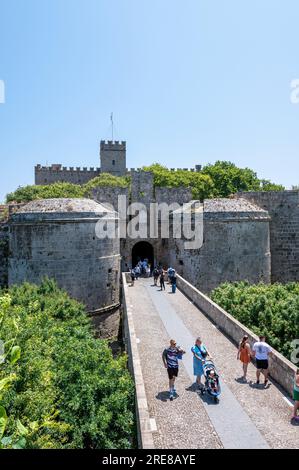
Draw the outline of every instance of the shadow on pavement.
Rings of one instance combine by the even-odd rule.
[[[266,387],[265,387],[263,383],[258,384],[251,381],[250,380],[249,385],[252,389],[253,388],[261,390],[266,390],[270,388],[271,384],[272,383],[268,383]]]
[[[235,378],[235,381],[240,384],[247,385],[250,383],[242,377],[238,377],[240,378]]]
[[[169,391],[161,391],[163,392],[159,392],[156,396],[156,400],[157,399],[161,401],[166,402],[170,400]],[[178,398],[179,398],[179,396],[178,394],[174,394],[174,400]]]
[[[214,398],[210,396],[208,392],[206,392],[203,394],[201,394],[201,391],[195,383],[193,383],[193,384],[185,389],[187,391],[193,392],[197,394],[199,398],[201,398],[202,401],[209,405],[217,405],[217,404],[214,400]]]

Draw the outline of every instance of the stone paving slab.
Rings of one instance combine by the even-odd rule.
[[[238,401],[224,382],[221,381],[221,390],[220,402],[216,405],[207,394],[203,400],[207,413],[224,447],[228,449],[262,449],[269,448],[267,443]],[[193,368],[193,356],[190,349],[194,341],[194,337],[187,328],[184,323],[178,315],[166,296],[152,290],[150,286],[146,286],[147,291],[152,299],[157,311],[159,313],[164,325],[170,336],[176,338],[179,344],[183,346],[186,351],[183,362],[185,368],[192,383],[194,381]]]
[[[174,295],[169,293],[170,288],[167,286],[166,292],[158,292],[157,287],[152,287],[152,279],[140,279],[133,287],[128,289],[131,304],[133,308],[133,316],[136,333],[150,415],[154,419],[157,430],[154,434],[154,443],[156,448],[205,448],[238,447],[244,445],[244,437],[233,445],[223,436],[230,433],[230,423],[240,418],[240,408],[234,417],[232,414],[230,422],[218,422],[217,405],[213,406],[212,414],[207,408],[207,403],[198,396],[192,385],[192,369],[191,356],[182,361],[184,365],[180,368],[179,378],[177,382],[178,397],[173,403],[168,400],[168,382],[167,375],[162,363],[161,355],[162,351],[169,341],[171,335],[161,317],[173,312],[185,333],[188,342],[200,335],[213,356],[223,382],[224,390],[221,399],[229,412],[230,404],[234,403],[235,410],[239,404],[244,422],[243,433],[256,448],[260,448],[269,446],[275,448],[299,448],[299,428],[290,424],[291,409],[282,391],[272,384],[269,389],[257,388],[252,384],[243,384],[237,381],[241,374],[241,363],[236,360],[237,348],[179,291]],[[254,381],[255,372],[254,365],[249,366],[249,377]],[[191,344],[181,345],[190,350]],[[248,442],[244,447],[251,447]],[[247,433],[249,428],[253,435]]]
[[[281,388],[271,381],[271,385],[266,389],[262,386],[256,386],[256,367],[250,363],[248,370],[248,383],[244,384],[239,380],[243,374],[241,362],[237,360],[237,348],[226,336],[217,329],[210,320],[179,291],[174,295],[167,294],[170,303],[194,337],[201,336],[214,359],[218,370],[222,379],[229,388],[258,429],[272,448],[299,448],[299,427],[290,423],[292,409],[290,399]]]
[[[197,399],[196,392],[192,389],[190,379],[185,369],[181,367],[176,385],[178,396],[173,402],[169,402],[168,385],[168,376],[162,362],[162,352],[169,342],[169,336],[143,285],[143,281],[139,280],[134,287],[128,289],[129,293],[129,301],[132,306],[135,330],[137,338],[139,355],[141,359],[143,376],[146,392],[150,417],[154,418],[157,429],[153,434],[155,449],[173,449],[178,448],[182,449],[209,448],[214,449],[223,447],[207,415],[202,402]]]

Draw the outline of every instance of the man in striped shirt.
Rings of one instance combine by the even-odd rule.
[[[175,386],[174,388],[175,379],[178,375],[179,365],[178,360],[182,358],[182,355],[186,353],[180,347],[176,345],[176,341],[172,339],[170,342],[170,346],[163,351],[162,358],[164,365],[167,370],[169,379],[169,387],[170,399],[172,402],[175,392],[176,394]]]

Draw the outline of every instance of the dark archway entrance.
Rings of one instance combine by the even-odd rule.
[[[148,260],[148,261],[152,268],[154,264],[154,251],[153,247],[150,243],[145,241],[142,241],[135,244],[132,250],[132,267],[134,268],[140,260],[142,261],[146,259]]]

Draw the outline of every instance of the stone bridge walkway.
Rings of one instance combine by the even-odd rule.
[[[132,306],[133,318],[150,416],[152,418],[154,445],[158,448],[299,448],[299,427],[290,424],[291,402],[277,386],[272,383],[267,389],[255,385],[255,369],[253,365],[249,366],[249,384],[244,384],[239,380],[242,368],[240,362],[236,360],[237,349],[179,290],[175,295],[170,293],[170,287],[166,284],[166,292],[160,292],[158,288],[153,286],[153,279],[141,279],[128,289],[128,303]],[[214,404],[206,395],[202,398],[194,388],[191,346],[197,336],[201,336],[205,344],[212,355],[221,378],[222,392],[219,404]],[[168,397],[168,377],[161,358],[162,351],[168,344],[172,336],[187,352],[181,364],[176,386],[178,397],[171,403]]]

